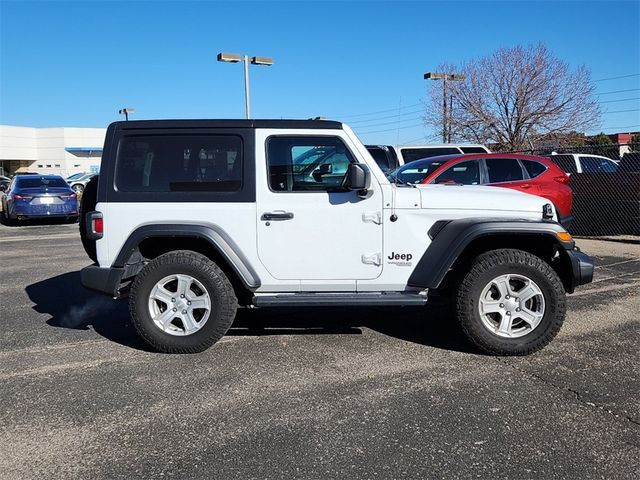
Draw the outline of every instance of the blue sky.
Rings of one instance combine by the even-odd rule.
[[[252,115],[256,118],[305,118],[321,115],[350,123],[365,142],[400,143],[415,140],[431,132],[420,125],[420,102],[425,99],[428,85],[422,75],[444,61],[456,63],[487,54],[498,47],[545,42],[555,54],[573,66],[587,64],[594,80],[624,77],[596,82],[598,93],[605,112],[600,129],[609,132],[640,129],[640,1],[576,2],[398,2],[327,2],[205,2],[123,2],[109,1],[41,2],[0,0],[0,123],[41,127],[64,126],[103,127],[118,119],[117,110],[127,105],[137,109],[132,118],[240,118],[245,114],[241,65],[217,63],[215,57],[219,50],[275,57],[274,67],[251,67]]]

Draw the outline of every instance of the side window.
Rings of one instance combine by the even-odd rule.
[[[534,178],[546,171],[546,166],[542,163],[530,160],[521,160],[521,162],[524,166],[530,178]]]
[[[617,171],[617,165],[612,161],[607,159],[595,157],[580,157],[580,161],[582,166],[583,173],[609,173]]]
[[[367,149],[372,156],[376,163],[380,168],[385,173],[389,171],[393,168],[391,164],[392,164],[388,150],[388,149],[380,147],[367,147]]]
[[[115,181],[118,190],[124,192],[235,192],[242,188],[242,166],[243,158],[241,137],[232,135],[146,135],[144,136],[126,136],[121,139],[118,148]]]
[[[351,154],[341,139],[337,137],[309,136],[277,136],[267,139],[267,162],[270,188],[274,191],[340,191],[349,163],[355,162]]]
[[[573,174],[577,172],[576,164],[573,155],[553,155],[548,157],[555,163],[563,170],[567,173]]]
[[[477,160],[471,160],[458,163],[448,168],[436,178],[434,183],[454,183],[466,185],[478,185],[480,182],[479,165]]]
[[[485,160],[487,167],[490,184],[495,183],[509,182],[523,180],[523,173],[519,163],[516,159],[502,158],[487,158]]]

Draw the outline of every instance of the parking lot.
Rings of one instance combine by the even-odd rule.
[[[77,236],[77,225],[38,225],[0,228],[0,278],[2,330],[0,337],[0,478],[440,478],[637,478],[640,468],[640,244],[577,240],[582,249],[596,258],[595,281],[570,297],[566,324],[556,340],[541,352],[525,358],[496,358],[477,354],[463,341],[446,309],[375,308],[241,311],[231,331],[220,343],[201,355],[175,356],[149,352],[136,337],[129,322],[126,301],[115,301],[81,288],[78,270],[89,263]]]

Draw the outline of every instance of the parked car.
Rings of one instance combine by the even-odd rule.
[[[81,172],[70,175],[66,179],[66,181],[69,183],[75,180],[79,180],[87,174],[86,172]]]
[[[0,192],[4,192],[9,189],[8,188],[11,182],[11,179],[8,177],[4,176],[0,176]]]
[[[569,174],[579,173],[612,173],[617,171],[618,167],[618,162],[607,157],[589,154],[557,154],[553,153],[549,158],[564,171]]]
[[[376,162],[384,172],[390,171],[400,166],[415,160],[425,158],[444,155],[455,154],[490,153],[489,149],[483,145],[477,144],[434,144],[432,145],[400,145],[396,146],[384,145],[366,145],[367,150],[370,152]]]
[[[22,220],[38,218],[65,217],[70,220],[77,221],[78,213],[78,207],[77,196],[63,178],[57,175],[17,175],[13,180],[8,190],[2,197],[2,208],[7,222],[11,223]]]
[[[418,160],[404,165],[390,175],[404,182],[415,184],[446,184],[485,185],[509,188],[546,198],[553,203],[559,215],[560,222],[566,226],[571,222],[572,194],[569,184],[569,176],[547,158],[520,154],[506,154],[495,153],[489,154],[449,155]]]
[[[87,184],[91,179],[97,175],[96,173],[86,173],[81,177],[70,182],[68,182],[74,192],[79,195],[83,192]]]

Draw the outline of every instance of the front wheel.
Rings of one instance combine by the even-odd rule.
[[[143,268],[134,281],[131,290],[129,302],[130,312],[134,326],[141,337],[154,348],[164,353],[195,353],[204,351],[224,336],[234,320],[237,306],[237,300],[232,285],[222,270],[205,256],[191,251],[174,251],[157,257]]]
[[[542,259],[525,251],[509,249],[488,251],[477,258],[464,278],[457,292],[456,305],[457,318],[465,334],[473,344],[486,353],[497,355],[527,355],[543,348],[557,335],[564,320],[566,308],[565,290],[561,281],[554,269]]]

